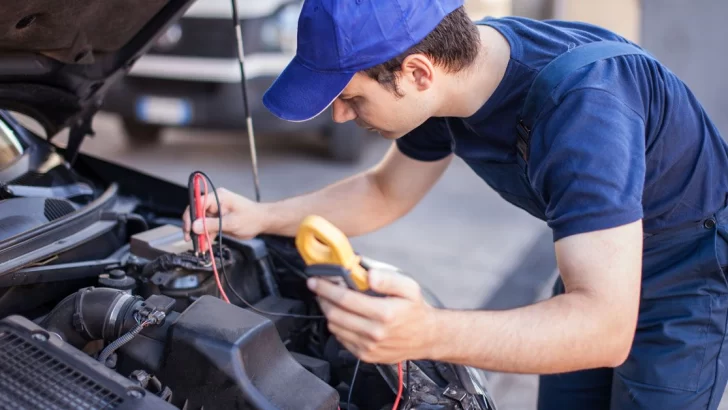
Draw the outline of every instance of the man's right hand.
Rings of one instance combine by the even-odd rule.
[[[452,159],[452,155],[437,161],[418,161],[405,156],[393,142],[390,150],[380,162],[371,168],[358,174],[331,184],[317,191],[275,202],[257,203],[221,188],[217,190],[222,210],[223,233],[241,239],[250,239],[264,233],[292,237],[296,235],[301,222],[308,216],[314,214],[324,217],[344,232],[349,238],[369,233],[387,225],[409,212],[433,186],[444,172]],[[219,226],[219,213],[213,194],[209,194],[205,213],[207,217],[206,224],[210,235],[218,234]],[[185,240],[190,241],[190,225],[189,208],[183,213]],[[198,219],[192,226],[193,234],[204,234],[202,220]]]
[[[219,218],[222,214],[222,227],[223,233],[240,239],[250,239],[261,233],[265,228],[266,213],[261,205],[237,194],[231,192],[223,188],[218,188],[217,192],[220,202],[221,212],[218,208],[214,193],[210,193],[202,198],[203,203],[206,203],[206,227],[211,237],[218,234],[219,228]],[[194,234],[204,234],[202,219],[198,217],[197,221],[190,221],[189,205],[183,215],[185,241],[191,241],[190,225]]]

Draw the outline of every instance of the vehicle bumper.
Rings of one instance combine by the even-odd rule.
[[[141,122],[168,127],[184,127],[218,129],[238,129],[246,127],[246,119],[240,82],[193,81],[181,79],[167,79],[127,76],[110,89],[101,110]],[[324,113],[309,122],[297,123],[280,120],[268,111],[262,103],[262,97],[276,78],[273,76],[260,76],[247,81],[248,106],[257,132],[298,132],[327,126],[330,122],[330,114]]]

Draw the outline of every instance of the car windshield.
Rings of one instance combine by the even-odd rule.
[[[18,158],[22,156],[24,149],[16,135],[8,125],[4,121],[0,121],[0,170],[3,170],[15,162]]]

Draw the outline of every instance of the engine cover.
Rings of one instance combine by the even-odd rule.
[[[143,389],[133,381],[123,377],[25,318],[18,316],[11,316],[0,321],[0,408],[25,409],[114,409],[118,410],[131,409],[175,409],[175,407]]]
[[[187,400],[188,408],[214,408],[304,410],[333,410],[338,408],[339,398],[337,391],[300,365],[285,347],[273,322],[262,316],[211,296],[202,296],[182,313],[171,327],[166,348],[167,353],[159,377],[175,392],[175,396]]]

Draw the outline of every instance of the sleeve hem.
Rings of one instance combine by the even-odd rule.
[[[636,209],[629,212],[625,212],[613,217],[607,217],[587,219],[580,223],[565,224],[559,225],[549,224],[553,231],[553,241],[555,242],[569,236],[601,230],[613,228],[635,222],[643,218],[643,209]]]
[[[452,153],[450,152],[444,152],[425,154],[423,152],[414,150],[407,147],[403,144],[398,143],[397,141],[396,145],[400,152],[406,156],[412,159],[425,162],[434,162],[445,158]]]

